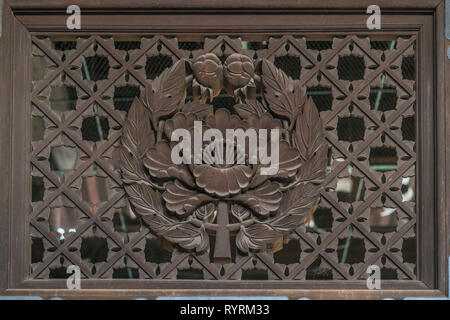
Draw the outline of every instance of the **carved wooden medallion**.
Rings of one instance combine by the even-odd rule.
[[[145,96],[134,101],[123,129],[121,156],[121,167],[124,186],[132,208],[152,230],[174,245],[201,253],[209,249],[209,235],[215,235],[214,259],[219,263],[230,262],[230,236],[235,235],[237,249],[245,253],[251,250],[276,250],[280,248],[284,236],[306,221],[315,208],[324,179],[328,150],[320,117],[315,105],[298,82],[293,80],[267,60],[254,61],[251,57],[235,53],[230,55],[223,63],[214,53],[207,53],[190,60],[181,60],[148,85]],[[245,161],[238,164],[212,164],[207,162],[174,164],[170,156],[175,145],[170,139],[175,129],[182,128],[194,133],[194,121],[201,121],[201,127],[220,130],[224,137],[226,129],[280,129],[278,172],[272,175],[261,175],[262,164],[252,164],[249,160],[249,148],[238,150]],[[208,103],[222,91],[235,98],[236,103],[232,109],[216,109]],[[185,93],[190,86],[195,100],[185,103]]]

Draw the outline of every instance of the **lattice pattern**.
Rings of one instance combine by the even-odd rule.
[[[93,36],[61,42],[45,37],[33,37],[32,142],[31,162],[32,182],[30,222],[30,279],[65,278],[67,265],[80,265],[83,278],[250,280],[334,280],[365,279],[368,265],[379,265],[383,279],[416,279],[415,150],[415,36],[401,37],[394,41],[372,41],[367,37],[334,37],[328,41],[315,41],[302,37],[285,36],[260,42],[248,42],[223,36],[195,42],[179,42],[176,38],[144,37],[139,41],[116,41],[110,37]],[[137,220],[127,204],[117,163],[122,124],[134,98],[140,96],[148,80],[154,78],[181,58],[187,58],[211,51],[223,60],[232,53],[237,52],[269,60],[307,88],[307,92],[315,101],[325,125],[329,151],[329,160],[325,187],[313,220],[306,226],[300,227],[286,239],[282,250],[274,253],[242,254],[233,246],[232,264],[214,264],[209,254],[198,255],[177,249],[170,251],[169,246]],[[233,106],[233,100],[219,95],[213,102],[215,107]]]

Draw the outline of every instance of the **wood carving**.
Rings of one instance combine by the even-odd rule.
[[[31,208],[24,219],[28,226],[26,246],[31,255],[21,255],[20,263],[27,267],[29,279],[56,285],[60,274],[71,264],[80,266],[81,272],[95,287],[111,288],[118,278],[144,279],[151,288],[163,282],[194,277],[209,280],[200,286],[213,289],[237,280],[261,279],[245,284],[247,288],[272,288],[277,280],[286,288],[303,280],[338,282],[367,278],[365,265],[374,263],[387,270],[390,278],[399,280],[397,287],[409,286],[406,280],[418,280],[417,269],[422,259],[415,252],[420,226],[417,220],[418,180],[415,125],[418,120],[415,64],[420,58],[417,37],[414,32],[392,37],[393,42],[377,41],[378,37],[352,33],[345,37],[332,36],[328,41],[318,41],[316,36],[268,36],[243,42],[236,28],[231,38],[226,35],[198,34],[176,38],[176,29],[170,37],[133,35],[131,43],[122,37],[86,35],[59,42],[45,34],[32,34],[30,63],[38,68],[33,71],[29,105],[32,127],[28,171],[31,188],[24,195]],[[169,138],[181,129],[195,133],[192,123],[200,124],[202,132],[212,127],[222,132],[228,128],[249,130],[254,129],[279,130],[279,169],[276,176],[260,175],[263,164],[245,162],[234,165],[213,165],[205,162],[177,165],[170,155],[178,146]],[[238,151],[237,158],[248,160],[249,150],[225,147],[224,151]],[[361,248],[355,255],[345,255],[342,245]],[[123,285],[135,289],[144,285],[131,280],[120,280]],[[316,215],[309,225],[290,231],[308,219],[314,211]],[[317,210],[313,210],[319,188],[321,200]],[[329,170],[323,183],[326,152]],[[305,88],[316,104],[305,98]],[[181,281],[175,287],[192,286]],[[320,110],[321,123],[315,107]],[[31,126],[30,119],[23,126]]]
[[[316,206],[325,176],[327,149],[322,123],[313,101],[307,98],[305,92],[298,82],[293,80],[267,60],[255,61],[250,57],[236,53],[228,56],[224,63],[213,53],[206,53],[190,61],[182,60],[164,72],[150,84],[143,99],[136,98],[129,112],[123,130],[120,164],[126,193],[133,209],[152,230],[173,244],[185,249],[203,252],[209,249],[209,235],[215,235],[214,259],[219,263],[230,262],[230,235],[235,235],[237,248],[242,252],[271,250],[277,242],[304,222]],[[263,165],[249,163],[249,150],[236,150],[236,157],[243,157],[244,163],[232,165],[226,164],[211,164],[204,159],[202,163],[186,164],[174,164],[170,156],[174,143],[170,141],[173,131],[179,127],[194,132],[194,121],[201,121],[204,128],[213,128],[225,133],[225,129],[280,129],[278,173],[271,175],[262,175],[260,170]],[[208,103],[223,90],[235,99],[236,103],[232,110],[214,108]],[[191,85],[195,101],[184,103],[185,91]],[[256,91],[261,93],[262,101],[256,100]]]

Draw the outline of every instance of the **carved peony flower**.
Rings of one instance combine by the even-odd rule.
[[[236,165],[228,167],[223,167],[212,165],[203,164],[195,166],[193,172],[197,186],[205,190],[209,194],[219,197],[226,197],[240,193],[242,189],[246,188],[250,184],[250,179],[253,173],[253,169],[248,165]]]
[[[298,151],[290,146],[286,140],[284,140],[282,133],[283,131],[281,122],[277,119],[274,119],[270,113],[264,113],[260,115],[250,114],[245,117],[249,127],[259,130],[267,130],[267,145],[268,153],[271,154],[270,134],[271,130],[278,129],[280,138],[279,149],[278,170],[276,177],[260,174],[260,170],[263,166],[259,164],[254,167],[254,175],[250,184],[249,187],[252,188],[256,187],[262,184],[270,178],[290,180],[295,175],[302,162]],[[235,108],[240,109],[238,108],[249,109],[244,105],[236,105]]]
[[[227,109],[222,108],[217,110],[214,114],[209,116],[205,119],[205,123],[207,127],[217,129],[221,132],[223,137],[226,137],[226,130],[231,129],[235,130],[239,128],[246,129],[247,125],[246,121],[243,120],[236,115],[231,115]]]
[[[197,117],[193,112],[199,110],[199,105],[187,105],[185,112],[179,112],[165,122],[164,131],[167,140],[163,140],[159,142],[147,152],[144,164],[151,176],[164,181],[174,179],[179,182],[176,186],[169,182],[163,195],[168,209],[180,215],[188,214],[189,210],[186,206],[189,197],[192,192],[202,199],[227,199],[231,198],[248,205],[258,215],[265,216],[271,212],[276,211],[281,200],[281,194],[278,190],[279,186],[277,182],[281,180],[286,181],[293,177],[301,163],[298,151],[290,147],[280,134],[280,142],[279,172],[274,176],[261,175],[262,164],[250,162],[249,145],[244,148],[233,142],[227,140],[227,130],[231,129],[235,133],[238,128],[245,131],[250,128],[255,130],[258,136],[260,128],[268,131],[267,139],[270,140],[270,130],[282,128],[281,122],[268,113],[263,113],[259,115],[248,115],[244,119],[226,109],[222,108],[205,117]],[[193,142],[197,133],[202,137],[202,163],[194,163],[194,156],[195,150],[192,142],[188,164],[174,165],[171,161],[171,153],[176,143],[170,141],[171,133],[179,127],[189,131]],[[205,139],[204,135],[208,129],[216,129],[215,133],[211,140]],[[193,121],[201,121],[201,132],[196,131]],[[245,105],[235,105],[239,108],[250,109]]]
[[[195,89],[199,88],[201,97],[204,98],[207,91],[209,92],[209,97],[211,100],[214,96],[218,95],[222,87],[223,70],[220,59],[216,55],[212,53],[208,53],[203,55],[198,56],[194,61],[192,65],[193,72],[195,77],[193,85]]]
[[[184,249],[202,253],[209,248],[209,235],[216,234],[214,258],[217,263],[230,262],[229,232],[236,232],[236,246],[243,252],[254,250],[273,251],[275,244],[305,221],[305,217],[316,208],[325,174],[327,147],[319,114],[311,99],[307,100],[303,88],[264,58],[256,73],[252,59],[239,54],[231,54],[223,65],[215,54],[203,54],[191,62],[180,61],[149,84],[145,100],[135,99],[124,124],[119,162],[125,190],[132,208],[157,235]],[[203,103],[218,94],[223,88],[240,103],[233,106],[233,115],[226,109],[218,109]],[[186,102],[183,95],[192,84],[193,101]],[[263,101],[257,102],[255,83],[264,91]],[[245,144],[242,136],[236,135],[236,128],[245,130]],[[289,127],[279,120],[289,118]],[[185,62],[189,64],[191,73],[187,71]],[[232,143],[236,136],[238,144]]]
[[[235,130],[239,128],[245,130],[247,125],[245,121],[241,119],[236,115],[231,115],[229,111],[225,109],[219,109],[212,115],[207,117],[204,122],[204,130],[211,128],[219,130],[222,136],[218,141],[223,148],[215,151],[220,153],[223,163],[219,164],[215,158],[208,157],[208,153],[203,153],[203,164],[191,166],[193,174],[195,178],[196,185],[207,193],[217,197],[227,197],[231,195],[236,195],[249,185],[251,176],[253,175],[253,168],[248,164],[247,157],[244,150],[239,149],[236,145],[226,139],[226,133],[227,129]],[[213,148],[215,144],[207,142],[203,144],[206,151],[209,148]],[[226,156],[233,154],[233,158],[229,159]]]
[[[251,58],[242,54],[234,53],[229,56],[226,60],[224,64],[224,74],[226,81],[226,87],[229,94],[236,97],[240,95],[246,96],[247,86],[255,87],[253,78],[255,74],[254,66]]]

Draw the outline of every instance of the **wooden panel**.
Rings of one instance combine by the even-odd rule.
[[[29,161],[29,156],[22,146],[30,141],[30,133],[31,127],[29,117],[30,111],[29,107],[30,93],[25,90],[23,84],[28,82],[31,76],[28,62],[29,58],[26,53],[31,51],[30,35],[22,24],[16,19],[14,19],[13,30],[13,56],[23,63],[14,64],[14,74],[13,79],[14,83],[12,89],[13,98],[11,106],[21,106],[12,108],[13,115],[12,119],[13,127],[11,142],[11,153],[14,160],[11,165],[11,169],[14,173],[11,185],[11,213],[27,212],[29,201],[23,201],[23,194],[30,190],[26,187],[30,185],[30,168],[23,167],[23,163]],[[15,226],[15,231],[11,235],[11,271],[11,281],[12,285],[17,285],[27,274],[27,269],[23,263],[26,257],[30,253],[29,240],[18,235],[21,234],[28,234],[28,225],[26,222],[26,215],[20,214],[10,214],[11,225]]]
[[[329,32],[333,34],[346,34],[349,29],[366,34],[371,34],[375,32],[367,30],[366,20],[368,16],[364,14],[350,14],[346,12],[325,11],[315,12],[266,12],[262,11],[257,14],[245,12],[239,13],[232,12],[227,14],[227,19],[222,19],[223,12],[213,12],[209,14],[195,12],[185,12],[175,15],[170,12],[151,11],[146,14],[142,13],[131,19],[127,19],[127,14],[112,14],[107,11],[100,14],[100,20],[96,13],[87,13],[82,16],[82,29],[77,33],[81,34],[87,31],[103,33],[121,33],[137,32],[143,34],[151,34],[166,35],[173,34],[178,36],[185,33],[203,34],[208,33],[224,33],[228,35],[239,34],[265,34],[269,33],[281,35],[287,32],[318,33]],[[66,24],[67,14],[63,13],[48,13],[44,11],[38,15],[22,14],[18,13],[17,18],[31,31],[67,32]],[[423,15],[416,14],[404,15],[394,12],[383,15],[383,22],[384,30],[389,30],[406,33],[412,30],[416,30],[430,12]],[[282,15],[283,22],[279,22]],[[72,34],[77,34],[75,29]]]
[[[114,40],[95,37],[78,41],[80,46],[60,64],[57,50],[51,51],[51,39],[33,38],[35,57],[46,57],[61,66],[33,84],[33,115],[41,115],[53,123],[44,140],[33,144],[32,161],[35,173],[49,182],[48,197],[34,203],[30,222],[35,230],[51,242],[50,247],[60,248],[55,253],[44,256],[43,263],[34,264],[31,277],[45,277],[58,267],[52,263],[61,253],[73,263],[83,266],[83,272],[87,278],[111,277],[125,256],[133,260],[133,269],[142,278],[171,279],[195,262],[192,268],[200,272],[205,279],[228,280],[245,277],[247,270],[261,270],[269,280],[299,280],[307,278],[314,268],[330,274],[328,278],[337,280],[358,279],[364,281],[366,267],[373,263],[380,263],[398,279],[415,279],[414,268],[400,263],[401,253],[408,240],[415,242],[415,224],[414,197],[407,206],[401,198],[399,187],[404,179],[415,179],[413,141],[402,140],[395,128],[401,125],[404,116],[414,116],[413,105],[415,101],[413,81],[399,81],[402,70],[399,65],[409,57],[414,57],[415,35],[404,39],[398,37],[396,50],[370,50],[370,39],[357,37],[335,38],[331,49],[320,53],[307,48],[305,39],[286,36],[280,39],[268,38],[268,50],[256,50],[254,54],[276,63],[283,57],[295,57],[305,68],[297,83],[305,88],[328,86],[335,96],[342,95],[320,113],[328,129],[327,138],[332,151],[330,167],[326,180],[326,192],[322,192],[321,210],[330,210],[333,223],[332,230],[317,235],[305,229],[298,229],[292,240],[302,252],[300,262],[293,261],[279,265],[277,256],[261,253],[255,256],[237,255],[233,266],[214,266],[207,255],[191,255],[177,249],[171,254],[173,263],[168,266],[149,264],[139,252],[147,250],[144,241],[157,241],[143,226],[139,235],[130,234],[131,241],[124,248],[121,238],[125,235],[111,231],[111,222],[104,223],[99,217],[112,219],[111,207],[125,210],[122,191],[116,185],[121,179],[112,169],[115,163],[108,159],[114,152],[119,132],[110,131],[110,138],[96,144],[98,151],[91,150],[92,142],[86,142],[81,134],[80,122],[91,114],[90,109],[94,101],[101,107],[102,117],[108,117],[112,128],[123,124],[124,113],[114,109],[113,99],[99,98],[113,93],[109,88],[116,83],[124,84],[129,81],[118,82],[126,69],[141,88],[141,96],[148,76],[138,65],[169,52],[175,61],[180,58],[188,59],[191,52],[177,49],[177,38],[156,37],[141,40],[141,49],[130,53],[128,62],[121,60],[121,52],[113,47]],[[70,85],[87,94],[86,101],[79,101],[76,110],[65,112],[67,120],[63,123],[52,109],[48,91],[54,87],[63,71],[71,80]],[[91,218],[76,225],[77,233],[68,236],[62,245],[55,237],[55,232],[49,228],[48,210],[63,208],[65,199],[76,206],[74,210]],[[99,205],[98,211],[78,195],[83,187],[79,181],[92,175],[86,170],[95,164],[101,169],[100,175],[110,182],[110,199]],[[94,93],[91,88],[95,83],[80,77],[83,56],[90,57],[94,54],[108,58],[110,67],[119,62],[123,68],[116,67]],[[74,172],[56,173],[49,163],[50,148],[57,148],[59,143],[78,151],[79,163]],[[81,262],[82,242],[95,236],[107,242],[109,249],[122,254],[111,253],[111,260],[100,264]],[[204,48],[195,53],[199,58],[202,54],[212,52],[225,57],[234,52],[245,53],[240,40],[221,36],[217,38],[204,38]],[[370,223],[375,209],[396,207],[399,222],[394,234],[372,233]],[[369,97],[370,91],[385,85],[393,89],[403,100],[394,103],[389,112],[373,110]],[[346,75],[339,75],[338,64],[345,55],[365,57],[367,77],[345,80]],[[377,148],[396,149],[398,159],[392,172],[374,171],[368,155]],[[340,180],[360,177],[365,183],[365,199],[342,200],[335,189]],[[340,120],[364,119],[365,125],[359,132],[366,138],[341,137]],[[354,262],[342,263],[340,251],[345,239],[349,241],[353,237],[363,251]],[[356,173],[347,173],[346,166],[352,166]],[[72,142],[63,142],[62,136],[68,136]],[[385,135],[390,137],[385,143],[380,138]],[[95,233],[94,224],[103,231]],[[69,85],[69,79],[57,85]],[[212,105],[223,107],[214,99]],[[287,72],[292,71],[289,66],[283,66]],[[372,126],[378,129],[371,132]],[[85,54],[88,49],[92,55]],[[60,269],[66,264],[61,262]],[[410,262],[414,264],[415,256]]]
[[[301,72],[305,72],[298,80],[307,87],[313,83],[314,74],[321,70],[330,79],[332,85],[344,93],[344,101],[333,105],[331,112],[324,112],[321,116],[331,127],[336,116],[343,115],[346,103],[354,103],[357,109],[362,109],[366,120],[383,129],[375,132],[381,133],[383,130],[396,147],[406,152],[411,157],[400,165],[399,171],[388,179],[388,184],[378,182],[379,177],[367,165],[356,165],[355,167],[379,189],[371,194],[368,192],[368,199],[375,201],[383,193],[412,219],[384,245],[356,219],[372,206],[369,201],[350,214],[347,207],[325,192],[322,199],[348,220],[332,231],[332,236],[316,244],[317,238],[308,238],[304,230],[298,230],[303,245],[309,246],[314,254],[302,261],[305,265],[294,266],[290,271],[304,279],[307,266],[314,262],[313,256],[319,253],[326,260],[326,268],[332,268],[336,281],[309,282],[303,284],[319,290],[322,288],[346,288],[353,291],[346,296],[352,298],[358,293],[367,297],[408,294],[406,290],[414,290],[423,286],[445,290],[446,271],[442,254],[447,251],[434,240],[441,242],[445,237],[445,218],[440,210],[447,206],[435,199],[445,199],[445,185],[448,180],[435,178],[436,167],[434,165],[437,162],[438,168],[444,166],[444,155],[438,151],[439,137],[442,137],[444,123],[436,124],[441,136],[433,130],[436,113],[443,112],[442,103],[443,90],[433,87],[433,72],[421,72],[417,85],[419,89],[416,96],[408,83],[388,68],[398,57],[408,56],[402,53],[410,52],[414,42],[416,50],[416,70],[432,70],[436,62],[429,35],[434,34],[432,15],[414,16],[386,15],[386,27],[380,34],[409,36],[410,39],[399,41],[399,48],[393,54],[386,54],[387,63],[368,47],[361,38],[349,37],[344,40],[336,38],[331,52],[336,55],[345,56],[339,51],[344,49],[351,55],[352,50],[347,47],[351,41],[361,48],[366,61],[383,66],[359,83],[355,93],[338,80],[338,77],[325,69],[325,62],[319,62],[315,54],[312,54],[301,38],[316,36],[317,39],[334,30],[336,35],[349,33],[368,36],[365,29],[365,15],[360,15],[355,24],[351,24],[355,17],[350,15],[335,15],[330,18],[340,22],[332,26],[312,25],[325,19],[318,20],[319,16],[303,15],[301,20],[294,14],[283,15],[283,25],[272,15],[231,15],[221,24],[214,23],[221,15],[186,14],[175,18],[169,14],[155,15],[153,12],[152,19],[140,14],[133,21],[123,16],[126,26],[114,24],[118,16],[105,15],[99,20],[95,15],[85,16],[83,34],[102,34],[116,32],[125,37],[124,29],[138,34],[148,34],[149,21],[152,21],[152,33],[156,33],[166,51],[169,50],[175,59],[191,53],[180,51],[175,42],[160,35],[160,33],[178,35],[181,25],[185,34],[180,39],[202,39],[202,34],[239,34],[243,32],[252,36],[248,38],[257,42],[264,41],[264,28],[268,28],[272,35],[295,33],[296,38],[269,39],[269,50],[259,55],[272,59],[283,56],[282,51],[273,50],[271,58],[267,52],[273,47],[281,48],[288,42],[293,44],[301,63],[313,62],[312,66]],[[78,230],[80,234],[69,236],[63,244],[60,243],[57,234],[45,229],[43,221],[33,220],[30,231],[23,215],[13,215],[13,229],[18,231],[18,235],[40,234],[57,250],[45,258],[45,263],[32,271],[31,278],[48,276],[48,269],[60,252],[72,262],[82,266],[82,273],[94,279],[102,275],[111,277],[113,268],[119,268],[119,261],[125,255],[132,257],[134,267],[144,271],[145,277],[155,277],[154,266],[149,266],[142,255],[132,250],[134,246],[142,251],[146,247],[139,244],[149,232],[141,229],[138,238],[133,238],[130,244],[123,242],[122,236],[111,230],[96,214],[107,214],[124,195],[118,192],[99,210],[88,206],[79,194],[80,186],[73,188],[72,183],[82,179],[83,169],[77,169],[77,174],[64,181],[60,188],[60,178],[38,160],[40,152],[45,150],[53,138],[63,131],[83,153],[93,157],[103,172],[120,186],[120,177],[113,173],[109,160],[101,159],[100,155],[118,141],[119,134],[113,135],[111,142],[103,145],[91,154],[91,144],[83,141],[84,138],[71,131],[71,123],[87,116],[82,113],[95,101],[107,112],[105,115],[120,126],[124,118],[123,114],[114,109],[112,102],[103,102],[101,96],[108,86],[117,83],[125,84],[119,72],[101,86],[97,94],[90,83],[84,80],[80,58],[95,55],[94,42],[101,47],[102,54],[108,57],[110,63],[119,63],[117,70],[129,72],[141,88],[148,80],[143,73],[124,60],[124,54],[114,47],[113,41],[98,36],[79,41],[76,51],[68,54],[69,62],[61,63],[61,55],[52,49],[52,42],[38,37],[33,37],[34,56],[44,57],[56,64],[56,69],[48,73],[45,81],[37,84],[31,98],[29,94],[23,95],[19,83],[30,83],[30,59],[23,54],[31,52],[31,38],[18,23],[15,24],[16,50],[14,66],[20,61],[25,63],[16,69],[19,75],[16,77],[15,101],[13,104],[27,107],[14,109],[14,123],[24,123],[13,128],[17,133],[12,142],[15,149],[14,164],[13,212],[28,212],[29,198],[23,201],[23,185],[31,186],[31,173],[23,170],[24,163],[29,163],[27,153],[22,148],[30,141],[30,101],[33,102],[33,110],[39,109],[34,115],[44,115],[58,130],[46,133],[45,142],[34,144],[39,151],[33,150],[31,162],[54,187],[49,190],[50,198],[45,199],[44,204],[32,205],[37,213],[33,213],[33,219],[48,207],[59,194],[66,196],[75,207],[92,219]],[[417,150],[419,171],[416,185],[419,189],[417,221],[420,227],[417,232],[419,265],[416,267],[419,281],[411,267],[403,264],[397,253],[388,250],[412,229],[416,221],[416,211],[403,204],[401,199],[388,187],[405,173],[414,164],[415,152]],[[402,105],[382,121],[378,114],[356,99],[366,84],[376,87],[375,78],[383,71],[393,78],[398,93],[400,89],[410,103]],[[47,90],[63,70],[88,97],[83,106],[68,119],[60,119],[58,113],[52,112],[40,97],[41,90]],[[332,257],[335,253],[323,251],[331,244],[337,250],[337,241],[339,234],[342,239],[351,238],[345,228],[351,224],[357,226],[356,231],[366,245],[374,245],[382,250],[370,256],[355,272],[343,266]],[[405,278],[413,279],[409,284],[403,281],[387,283],[390,288],[402,288],[403,292],[357,293],[356,288],[364,288],[365,281],[353,281],[363,276],[364,268],[372,263],[376,263],[383,254],[400,270]],[[30,261],[30,243],[27,237],[15,237],[12,245],[14,270],[20,270],[12,276],[13,287],[36,288],[53,288],[65,286],[63,281],[51,280],[24,282]],[[110,248],[117,244],[119,254],[112,254],[115,257],[98,268],[99,273],[91,272],[95,264],[85,264],[79,253],[84,231],[84,239],[96,236],[92,228],[94,223],[100,226],[102,237],[105,238]],[[12,1],[18,10],[20,20],[30,30],[36,33],[33,36],[40,34],[56,36],[65,29],[65,15],[48,15],[49,16],[25,15],[20,9],[25,4],[21,1]],[[417,96],[418,150],[403,141],[389,127],[406,111],[408,111]],[[338,135],[328,134],[328,140],[346,159],[326,180],[335,183],[340,176],[339,171],[356,159],[348,150],[349,145],[338,141]],[[285,276],[269,255],[259,254],[258,270],[268,270],[272,277],[293,280],[295,276]],[[158,282],[148,285],[144,282],[116,280],[104,283],[106,288],[127,287],[158,288]],[[221,270],[208,261],[207,256],[195,261],[195,268],[203,268],[212,275],[212,278],[221,279]],[[293,281],[282,285],[273,283],[246,283],[248,288],[294,288],[298,285]],[[306,294],[324,298],[324,291],[284,291],[291,296]],[[376,140],[376,135],[356,147],[359,153]],[[182,253],[175,256],[174,266],[189,256]],[[420,5],[423,8],[434,8],[436,2],[430,1]],[[217,286],[206,281],[199,286],[211,289]],[[221,281],[220,287],[236,288],[235,284],[227,284]],[[89,288],[98,286],[92,281],[85,282]],[[168,270],[163,273],[170,278],[175,275]],[[186,286],[196,287],[198,284],[185,283]],[[89,168],[89,163],[83,164],[82,168]],[[264,27],[258,26],[263,21],[267,23]],[[174,294],[175,290],[161,294]],[[169,286],[180,287],[175,282]],[[142,4],[138,0],[135,5],[138,7]],[[436,139],[436,145],[428,142]],[[231,276],[231,270],[224,273]],[[202,26],[195,22],[205,22]],[[153,56],[146,51],[145,56]],[[344,284],[343,278],[350,281]],[[423,294],[436,294],[430,291]],[[91,55],[84,53],[88,49]],[[409,291],[416,296],[416,291]],[[125,295],[132,294],[130,290]],[[229,43],[233,40],[226,38]]]
[[[394,299],[401,299],[407,297],[433,297],[440,298],[445,297],[440,291],[436,290],[334,290],[319,289],[307,290],[275,290],[258,289],[254,290],[242,289],[238,291],[234,290],[194,290],[190,289],[182,290],[132,290],[116,290],[112,291],[102,290],[83,290],[83,292],[66,290],[12,290],[8,291],[7,295],[28,296],[39,296],[45,299],[50,299],[54,297],[59,297],[65,299],[134,299],[137,297],[141,298],[154,299],[161,296],[180,296],[184,297],[201,296],[252,296],[283,296],[292,299],[298,299],[302,298],[332,300],[356,300],[379,299],[389,298]]]
[[[326,9],[343,8],[341,9],[362,8],[366,8],[374,3],[369,0],[364,0],[356,2],[351,0],[333,1],[327,0],[319,2],[312,0],[305,0],[300,2],[295,0],[287,0],[276,2],[269,0],[252,0],[243,2],[238,0],[217,0],[213,1],[191,0],[181,3],[177,0],[169,0],[162,2],[155,0],[98,0],[96,1],[82,0],[77,3],[82,7],[89,8],[110,9],[108,8],[139,9],[147,8],[154,9],[172,9],[176,8],[187,9],[244,9],[248,8],[267,9],[306,9],[311,8]],[[435,8],[443,0],[426,0],[416,1],[412,3],[407,0],[399,0],[394,2],[387,0],[379,0],[378,5],[382,8],[412,9],[421,8]],[[44,4],[36,0],[31,1],[27,0],[10,0],[11,7],[18,9],[64,8],[72,4],[69,0],[52,0],[48,1]]]
[[[3,270],[0,274],[0,293],[8,287],[10,265],[9,247],[10,227],[10,200],[11,168],[11,135],[10,126],[6,125],[0,127],[0,131],[0,150],[5,151],[0,154],[0,175],[3,179],[4,183],[0,187],[0,242],[4,245],[2,250],[0,250],[0,270]],[[0,39],[0,67],[1,83],[7,83],[11,79],[12,69],[12,65],[7,61],[11,61],[11,47],[9,44],[11,40],[11,19],[13,19],[11,11],[7,8],[3,8],[2,17],[3,24],[2,35]],[[11,122],[11,117],[12,111],[10,107],[11,103],[11,91],[9,85],[0,85],[0,95],[3,97],[0,106],[0,118],[7,122]]]
[[[438,251],[437,255],[439,272],[436,278],[437,288],[444,292],[449,292],[449,282],[448,280],[449,274],[448,266],[449,262],[448,258],[449,254],[448,246],[445,242],[449,239],[449,233],[448,222],[449,224],[448,211],[450,198],[448,185],[450,181],[448,174],[449,170],[448,152],[447,147],[450,142],[448,133],[449,127],[449,123],[446,119],[450,109],[446,104],[449,97],[445,80],[446,68],[440,66],[449,66],[449,61],[446,57],[446,43],[449,42],[444,40],[445,28],[445,2],[441,2],[438,7],[435,14],[436,32],[436,58],[435,67],[438,86],[435,93],[436,97],[436,105],[444,107],[438,107],[436,112],[438,121],[437,126],[437,141],[436,145],[439,146],[437,152],[437,168],[441,173],[437,179],[437,196],[438,200],[436,206],[438,231]]]

